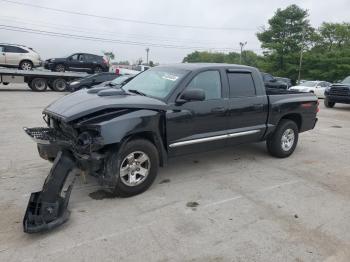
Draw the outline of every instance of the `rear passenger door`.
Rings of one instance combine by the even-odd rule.
[[[27,51],[21,48],[14,46],[5,46],[4,51],[5,53],[6,65],[17,66],[18,66],[20,62],[23,58],[25,53],[27,53]]]
[[[268,113],[268,102],[265,90],[261,90],[263,87],[254,82],[253,72],[242,70],[229,70],[227,72],[227,78],[229,86],[228,112],[229,118],[229,128],[228,132],[230,135],[229,144],[233,144],[247,142],[252,142],[260,140],[265,132]]]

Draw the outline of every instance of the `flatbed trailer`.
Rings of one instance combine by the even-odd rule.
[[[69,81],[82,78],[88,76],[88,73],[70,72],[54,72],[47,70],[42,70],[38,69],[32,70],[24,70],[4,68],[0,68],[0,83],[6,85],[10,83],[27,83],[30,89],[34,91],[41,92],[46,91],[48,87],[53,90],[59,92],[66,91],[67,86]]]

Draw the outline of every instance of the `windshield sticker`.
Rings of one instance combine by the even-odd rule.
[[[162,76],[163,79],[172,81],[176,81],[179,77],[175,75],[165,74],[166,75]]]

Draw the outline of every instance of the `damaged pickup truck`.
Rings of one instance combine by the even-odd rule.
[[[236,65],[218,64],[177,64],[179,65],[159,66],[148,70],[140,74],[121,88],[102,87],[79,91],[61,98],[47,107],[43,112],[47,127],[24,129],[37,143],[39,156],[54,163],[41,192],[32,193],[23,222],[25,232],[32,233],[54,228],[68,220],[69,214],[67,207],[72,185],[63,194],[62,189],[72,169],[79,169],[86,174],[96,177],[102,186],[111,190],[118,196],[127,197],[142,193],[150,187],[157,175],[158,168],[165,165],[169,157],[221,148],[227,146],[244,143],[267,141],[267,149],[272,156],[283,158],[292,154],[297,144],[299,133],[313,129],[317,121],[318,103],[316,96],[308,93],[300,93],[283,90],[267,90],[260,73],[256,68]]]

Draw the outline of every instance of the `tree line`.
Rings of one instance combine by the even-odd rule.
[[[263,28],[256,34],[261,44],[263,51],[262,55],[256,53],[248,50],[242,52],[242,64],[256,67],[263,71],[268,72],[276,76],[287,77],[295,81],[299,78],[313,80],[323,80],[333,82],[343,79],[350,74],[350,23],[345,22],[341,23],[331,23],[325,22],[318,28],[313,28],[308,20],[309,12],[296,5],[291,5],[284,9],[277,9],[273,17],[268,20],[268,26]],[[225,53],[213,52],[202,52],[196,51],[187,55],[182,62],[204,62],[240,64],[240,54],[236,52]]]

